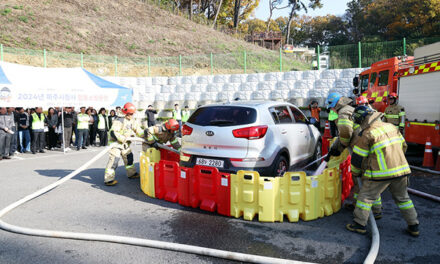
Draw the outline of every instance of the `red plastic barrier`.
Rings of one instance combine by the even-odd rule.
[[[352,177],[351,168],[351,156],[349,155],[345,161],[340,164],[340,168],[342,176],[342,187],[341,198],[343,202],[350,194],[351,189],[354,185]]]
[[[180,174],[178,180],[178,202],[180,205],[187,206],[191,206],[192,186],[191,184],[193,180],[193,169],[191,168],[180,167]]]
[[[195,208],[198,207],[203,210],[212,212],[216,211],[220,214],[230,216],[230,174],[224,173],[220,173],[217,168],[202,166],[195,166],[193,170],[193,175],[194,179],[192,182],[192,189],[191,206]]]
[[[228,216],[232,215],[230,213],[230,207],[231,179],[230,174],[226,173],[221,173],[220,171],[217,183],[218,188],[217,195],[217,212],[222,215]]]
[[[171,202],[178,202],[178,180],[180,173],[179,164],[176,162],[162,160],[155,165],[155,194],[156,198],[160,199],[164,199]]]
[[[162,160],[172,161],[176,162],[180,162],[180,158],[179,154],[176,153],[168,150],[162,149],[160,149],[161,159]],[[172,149],[172,146],[168,146],[171,147]]]

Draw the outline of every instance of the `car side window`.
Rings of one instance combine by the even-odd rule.
[[[291,115],[286,106],[278,106],[273,108],[274,110],[274,112],[278,118],[279,122],[276,124],[283,124],[292,123],[293,121],[293,119]]]
[[[301,111],[294,107],[290,107],[290,109],[296,122],[299,123],[306,123],[307,121],[306,117],[305,116]]]
[[[269,108],[269,111],[273,119],[275,124],[279,124],[280,122],[278,118],[277,112],[276,111],[274,107],[270,107],[272,108]]]

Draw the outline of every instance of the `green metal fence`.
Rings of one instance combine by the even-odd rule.
[[[0,44],[0,60],[9,62],[42,67],[81,67],[93,73],[103,76],[167,76],[190,75],[228,74],[270,72],[300,70],[308,70],[312,68],[311,58],[300,54],[286,54],[281,51],[242,51],[223,54],[210,53],[206,54],[185,56],[181,55],[168,57],[145,56],[141,57],[122,57],[103,55],[80,54],[49,51],[51,50],[32,50],[7,47]],[[413,55],[415,48],[428,44],[440,41],[440,37],[418,39],[406,39],[384,42],[371,42],[325,47],[317,47],[318,68],[321,67],[319,57],[328,54],[330,62],[330,68],[336,69],[366,67],[377,61],[399,55]]]
[[[411,39],[405,39],[383,42],[360,42],[357,44],[353,44],[325,47],[324,50],[328,53],[330,60],[330,68],[336,69],[369,67],[372,63],[395,56],[410,55],[410,56],[414,55],[414,50],[418,47],[440,41],[440,37],[429,37],[431,38]]]

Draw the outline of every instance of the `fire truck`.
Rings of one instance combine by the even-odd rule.
[[[398,94],[398,103],[405,108],[406,115],[405,126],[405,138],[408,143],[412,143],[424,145],[429,137],[433,146],[440,148],[440,42],[432,44],[415,49],[414,56],[395,57],[373,63],[371,67],[361,73],[353,79],[353,84],[355,88],[352,92],[357,96],[362,95],[366,97],[375,109],[383,113],[388,105],[387,97],[390,93],[394,92]]]

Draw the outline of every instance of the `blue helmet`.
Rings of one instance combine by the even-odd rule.
[[[340,94],[336,92],[333,92],[328,95],[328,96],[325,103],[328,109],[331,108],[335,107],[341,97],[342,97],[341,94]]]

